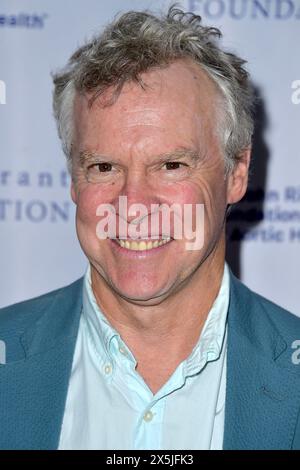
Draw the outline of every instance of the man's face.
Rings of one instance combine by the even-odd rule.
[[[104,280],[114,292],[133,302],[155,304],[171,295],[196,276],[202,264],[225,254],[219,247],[224,241],[224,228],[223,224],[227,203],[235,201],[234,184],[225,178],[224,158],[217,129],[222,117],[222,104],[215,85],[198,66],[189,61],[177,61],[167,67],[142,74],[144,89],[137,83],[126,83],[114,104],[107,106],[102,105],[110,95],[110,90],[95,100],[92,107],[88,106],[88,96],[77,96],[75,103],[75,136],[74,140],[72,197],[77,206],[77,230],[80,243],[92,266],[93,277]],[[166,204],[170,206],[175,203],[184,209],[184,204],[204,204],[204,244],[200,250],[186,250],[186,239],[173,239],[158,247],[141,251],[122,246],[114,239],[99,239],[96,232],[99,216],[95,214],[100,204],[111,204],[119,212],[119,196],[127,196],[127,206],[138,202],[147,206],[150,231],[151,205]],[[161,227],[155,232],[160,238],[164,235]],[[127,216],[127,224],[134,217]],[[145,234],[141,237],[147,242]],[[174,228],[174,217],[171,232]]]

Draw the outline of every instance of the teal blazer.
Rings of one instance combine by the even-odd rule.
[[[228,324],[227,384],[225,412],[224,449],[300,449],[300,365],[293,364],[292,357],[294,350],[291,346],[296,339],[300,340],[300,319],[252,292],[231,274],[231,285]],[[82,278],[72,284],[42,296],[0,310],[0,339],[6,343],[6,363],[0,366],[0,449],[57,449],[63,417],[72,362],[82,305]]]

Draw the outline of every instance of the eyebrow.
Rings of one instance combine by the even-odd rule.
[[[102,160],[106,159],[105,157],[97,154],[93,152],[87,151],[80,151],[79,154],[79,161],[81,166],[83,166],[86,161],[97,159],[101,159]]]
[[[190,159],[195,164],[199,159],[199,152],[189,148],[181,147],[169,152],[165,153],[154,156],[153,159],[155,163],[159,163],[169,161],[174,161],[178,160],[182,158],[186,158]],[[81,165],[84,165],[87,161],[92,160],[100,160],[106,162],[110,162],[114,161],[114,158],[104,155],[98,154],[94,152],[88,151],[80,151],[79,154],[79,161]]]
[[[159,162],[172,161],[174,161],[178,160],[182,158],[186,158],[190,159],[193,163],[196,163],[199,159],[199,152],[196,151],[188,148],[181,147],[181,148],[176,149],[168,153],[161,154],[154,158]]]

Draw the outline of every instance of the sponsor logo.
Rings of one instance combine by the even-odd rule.
[[[45,25],[45,22],[48,17],[48,13],[36,14],[30,14],[21,12],[23,13],[11,14],[6,14],[0,13],[0,29],[4,27],[13,28],[41,29],[43,29]]]
[[[294,19],[295,20],[300,20],[300,0],[189,0],[185,3],[189,10],[208,19],[216,20],[226,17],[236,20],[250,19],[254,20],[267,19],[285,21]]]

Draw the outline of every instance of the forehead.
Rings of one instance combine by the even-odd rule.
[[[141,74],[142,85],[134,82],[126,82],[115,102],[105,107],[112,94],[114,89],[108,89],[94,101],[91,108],[88,103],[92,95],[77,95],[75,101],[75,124],[78,142],[93,140],[97,132],[98,138],[105,137],[111,132],[127,134],[140,133],[146,134],[161,131],[186,134],[197,132],[201,129],[207,132],[215,128],[216,116],[220,101],[220,94],[216,85],[213,81],[201,67],[190,60],[176,60],[164,68],[155,69]]]

